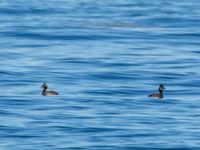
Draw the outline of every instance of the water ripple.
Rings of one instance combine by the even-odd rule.
[[[118,149],[133,150],[190,150],[199,149],[199,138],[200,134],[199,121],[199,86],[200,82],[199,63],[199,40],[200,34],[198,17],[200,13],[198,0],[184,1],[154,1],[128,0],[124,1],[104,0],[100,1],[64,0],[32,0],[28,1],[22,0],[3,0],[0,4],[0,42],[1,48],[0,57],[1,61],[0,80],[1,84],[0,88],[1,94],[0,99],[0,149],[33,150],[55,149],[84,150],[114,150]],[[158,92],[158,84],[164,84],[166,88],[163,100],[152,99],[148,98],[149,94]],[[41,86],[45,81],[51,90],[59,91],[59,96],[41,96]]]

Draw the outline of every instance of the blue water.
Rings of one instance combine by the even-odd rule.
[[[0,5],[0,114],[0,150],[7,150],[114,150],[169,150],[200,149],[200,94],[199,90],[200,80],[200,29],[200,1],[196,0],[187,1],[171,0],[165,1],[159,0],[54,0],[1,0]],[[157,92],[159,84],[164,84],[166,88],[163,100],[152,99],[148,98],[148,94]],[[56,90],[60,96],[41,96],[41,86],[45,81],[48,85],[50,90]]]

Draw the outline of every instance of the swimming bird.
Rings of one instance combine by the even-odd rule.
[[[47,91],[48,87],[46,83],[45,83],[40,87],[43,88],[42,93],[43,96],[50,95],[58,95],[58,92],[54,91]]]
[[[161,84],[160,83],[159,90],[159,94],[151,94],[147,97],[150,97],[162,99],[164,97],[163,92],[163,90],[166,88]]]

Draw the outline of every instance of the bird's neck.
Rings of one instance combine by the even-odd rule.
[[[159,90],[160,95],[163,95],[163,91],[161,90]]]
[[[44,88],[42,92],[42,95],[46,95],[46,90],[48,89]]]

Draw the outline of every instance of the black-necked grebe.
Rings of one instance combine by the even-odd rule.
[[[43,88],[42,93],[43,96],[50,95],[58,95],[58,92],[54,91],[47,91],[48,87],[46,83],[45,83],[40,87]]]
[[[150,97],[162,99],[164,97],[163,92],[163,90],[166,88],[161,84],[159,87],[159,94],[151,94],[147,97]]]

